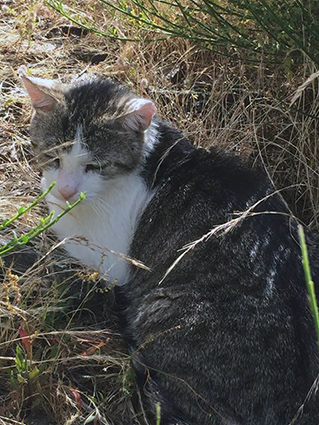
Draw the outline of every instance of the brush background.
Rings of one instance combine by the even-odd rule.
[[[141,42],[120,41],[101,37],[80,28],[50,8],[42,0],[7,0],[1,3],[0,28],[0,88],[1,92],[0,127],[0,218],[10,218],[20,205],[28,205],[40,191],[40,179],[28,134],[28,127],[32,111],[29,100],[17,76],[17,69],[23,64],[27,65],[35,76],[58,79],[66,83],[85,72],[102,73],[127,85],[135,92],[154,101],[160,116],[185,132],[194,144],[200,146],[216,145],[241,157],[252,166],[262,169],[282,194],[292,212],[313,231],[318,230],[319,223],[318,128],[318,78],[313,77],[304,84],[317,70],[316,64],[306,57],[287,64],[283,55],[275,64],[267,64],[267,57],[260,56],[254,63],[246,60],[238,51],[227,58],[190,40],[152,35],[154,41],[148,42],[149,34],[131,23],[129,19],[108,10],[96,1],[63,2],[85,13],[88,18],[105,28],[112,22],[120,35],[141,37]],[[0,290],[0,425],[28,423],[43,424],[81,424],[85,423],[148,424],[141,396],[138,392],[128,354],[119,334],[117,319],[112,314],[113,294],[103,290],[103,285],[96,274],[66,260],[53,236],[50,232],[35,239],[32,247],[23,249],[10,268],[8,260],[3,264]],[[43,202],[1,234],[1,241],[31,229],[47,211]],[[19,325],[32,337],[32,352],[28,353],[19,333]],[[291,102],[300,86],[299,97]],[[21,364],[29,355],[29,365]]]

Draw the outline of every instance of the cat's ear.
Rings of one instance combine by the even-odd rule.
[[[128,129],[135,131],[145,131],[150,125],[153,117],[156,112],[156,108],[152,101],[145,99],[140,99],[138,98],[131,101],[129,105],[128,111],[125,115],[120,118],[121,124]]]
[[[22,80],[23,84],[29,95],[32,103],[33,108],[38,112],[49,113],[54,110],[56,106],[59,102],[59,92],[61,95],[63,91],[62,84],[56,83],[55,81],[32,77],[28,76],[26,72],[26,67],[22,66],[19,69],[19,75]]]

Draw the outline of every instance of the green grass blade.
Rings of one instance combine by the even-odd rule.
[[[58,222],[62,217],[74,208],[85,198],[85,194],[81,192],[79,199],[72,204],[66,202],[66,208],[60,214],[53,218],[54,212],[51,212],[48,216],[41,219],[39,224],[33,228],[28,232],[18,237],[15,237],[7,243],[0,247],[0,257],[4,255],[21,246],[26,244],[34,238],[48,229]],[[15,219],[19,218],[23,213],[39,203],[50,191],[56,183],[52,183],[48,189],[41,195],[28,207],[19,216],[15,215]],[[10,223],[12,223],[13,219],[9,219]]]
[[[26,207],[20,207],[18,210],[17,214],[16,214],[11,218],[7,220],[3,220],[5,221],[0,225],[0,231],[5,229],[6,228],[15,221],[20,218],[20,217],[31,209],[47,196],[47,195],[52,189],[55,185],[57,183],[53,182],[45,192],[44,192],[40,195],[30,204]]]
[[[314,285],[314,283],[312,279],[310,266],[309,262],[308,253],[303,227],[299,226],[298,230],[299,232],[299,236],[301,248],[302,256],[302,262],[306,280],[306,282],[309,294],[310,302],[311,309],[314,317],[316,331],[317,337],[317,343],[319,347],[319,314],[316,296]]]

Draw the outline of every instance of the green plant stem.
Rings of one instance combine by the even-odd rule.
[[[55,185],[54,181],[45,192],[44,192],[35,199],[31,204],[26,207],[20,207],[18,210],[17,214],[15,215],[11,218],[7,220],[4,220],[2,224],[0,226],[0,231],[5,229],[6,227],[10,225],[15,221],[20,218],[23,214],[27,212],[35,206],[43,199],[45,198]]]
[[[314,317],[318,347],[319,345],[319,314],[316,296],[315,290],[314,283],[312,279],[310,266],[309,262],[308,253],[303,227],[300,225],[298,229],[302,255],[302,262],[305,275],[306,282],[309,294],[310,302],[311,309]]]
[[[20,246],[24,245],[37,236],[55,224],[66,214],[74,208],[85,198],[85,194],[81,193],[79,199],[72,204],[66,202],[66,206],[65,210],[53,218],[54,214],[53,210],[48,216],[41,219],[39,225],[33,228],[28,232],[18,237],[15,237],[8,242],[4,245],[0,247],[0,257],[5,254],[11,251]],[[37,204],[51,191],[55,184],[54,181],[50,186],[44,193],[37,197],[35,201],[27,207],[22,209],[11,219],[6,222],[4,227],[6,227],[13,222],[23,214]]]
[[[161,419],[161,407],[160,403],[157,403],[155,407],[156,411],[156,425],[160,425]]]
[[[45,4],[53,9],[61,15],[66,18],[73,23],[81,27],[82,28],[94,33],[102,37],[114,39],[121,41],[128,41],[137,42],[141,40],[138,38],[121,37],[104,32],[99,30],[88,23],[81,22],[80,20],[75,18],[63,8],[62,2],[57,0],[45,0]]]

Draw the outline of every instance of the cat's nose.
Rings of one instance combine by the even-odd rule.
[[[68,200],[71,199],[75,194],[76,196],[77,190],[69,186],[63,186],[65,187],[58,188],[59,193],[60,193],[65,200]]]

